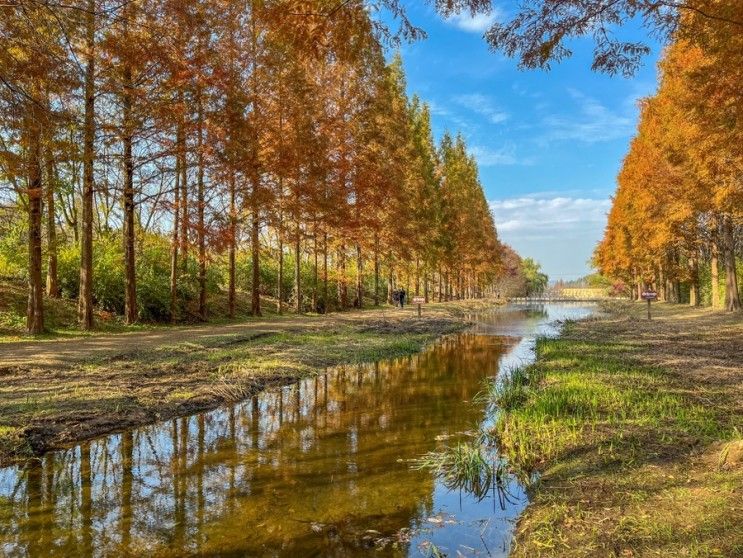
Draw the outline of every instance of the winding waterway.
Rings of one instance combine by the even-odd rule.
[[[417,356],[369,365],[338,368],[288,387],[270,390],[240,404],[100,438],[22,465],[0,469],[0,554],[11,556],[403,556],[431,556],[437,550],[449,556],[507,556],[514,522],[527,503],[526,494],[514,480],[504,494],[488,493],[483,499],[448,487],[430,471],[411,468],[411,460],[466,438],[492,419],[492,407],[472,401],[485,378],[496,376],[505,367],[531,360],[534,337],[555,331],[555,320],[584,317],[593,311],[584,304],[502,308],[473,317],[477,324],[465,333],[444,338]]]

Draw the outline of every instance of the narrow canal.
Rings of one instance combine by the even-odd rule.
[[[588,305],[549,305],[503,308],[472,317],[477,323],[470,331],[443,339],[418,355],[393,361],[336,369],[291,386],[265,392],[241,404],[108,436],[21,465],[0,469],[0,554],[11,556],[435,556],[507,556],[515,520],[528,502],[521,485],[512,480],[504,491],[476,495],[451,488],[431,471],[410,466],[414,459],[469,438],[492,419],[493,407],[473,401],[486,379],[509,366],[530,361],[534,337],[554,331],[556,320],[583,317],[593,312]]]

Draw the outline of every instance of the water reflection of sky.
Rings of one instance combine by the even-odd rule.
[[[527,502],[519,485],[511,485],[509,501],[500,501],[496,494],[480,499],[448,489],[429,472],[411,470],[410,460],[452,443],[490,418],[484,405],[471,403],[484,378],[495,376],[503,367],[530,358],[535,336],[553,331],[552,320],[583,316],[591,310],[571,306],[534,309],[503,309],[478,316],[474,332],[444,339],[420,355],[386,363],[338,369],[280,389],[271,390],[237,405],[112,435],[64,451],[51,453],[26,466],[0,469],[0,553],[10,556],[184,555],[365,556],[381,547],[383,555],[429,555],[434,545],[449,554],[506,556],[513,522]]]
[[[440,480],[435,483],[433,514],[428,524],[414,540],[411,549],[417,548],[425,556],[431,542],[446,555],[482,556],[505,557],[510,553],[512,531],[519,516],[528,503],[528,498],[522,486],[514,479],[508,484],[505,495],[493,491],[491,496],[481,499],[458,490],[450,490]],[[557,334],[562,321],[581,319],[590,315],[595,310],[590,306],[567,303],[563,304],[536,304],[503,307],[496,310],[471,316],[476,325],[471,330],[477,334],[512,339],[516,342],[498,356],[498,372],[533,361],[535,340],[539,337]],[[485,413],[480,426],[487,427],[493,419],[492,413]]]

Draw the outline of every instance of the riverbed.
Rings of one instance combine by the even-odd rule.
[[[20,465],[0,469],[0,551],[7,556],[172,556],[195,555],[248,556],[433,556],[438,552],[451,556],[508,556],[514,523],[528,503],[525,490],[512,478],[503,489],[476,494],[452,488],[432,471],[413,467],[418,457],[474,437],[497,410],[475,398],[485,380],[512,366],[530,362],[535,336],[554,333],[560,320],[585,317],[593,311],[588,305],[558,304],[502,308],[471,316],[476,325],[464,333],[445,337],[416,356],[368,365],[335,368],[290,386],[269,390],[239,404],[103,437]]]

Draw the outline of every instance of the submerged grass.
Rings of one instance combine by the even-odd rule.
[[[454,446],[447,447],[440,451],[429,452],[413,462],[413,468],[418,470],[425,469],[433,471],[444,483],[447,488],[461,490],[482,499],[496,490],[503,491],[507,490],[510,479],[510,473],[506,462],[500,458],[489,448],[478,441],[473,443],[469,442],[460,442]]]
[[[542,472],[531,503],[519,525],[515,556],[732,556],[743,555],[743,468],[728,457],[731,446],[736,452],[741,413],[740,400],[729,395],[730,386],[741,389],[741,362],[724,356],[716,362],[720,377],[701,374],[709,362],[698,362],[698,353],[681,356],[682,348],[663,347],[676,361],[686,359],[678,368],[670,369],[655,343],[635,342],[630,329],[616,326],[610,317],[599,321],[567,325],[562,338],[537,340],[537,363],[504,378],[489,389],[492,399],[504,412],[500,413],[493,432],[511,466],[524,473],[519,478],[530,478],[536,469]],[[670,321],[653,326],[655,335],[664,328],[679,329],[679,322]],[[706,341],[709,345],[722,341],[712,332]],[[681,326],[694,328],[693,320]]]

